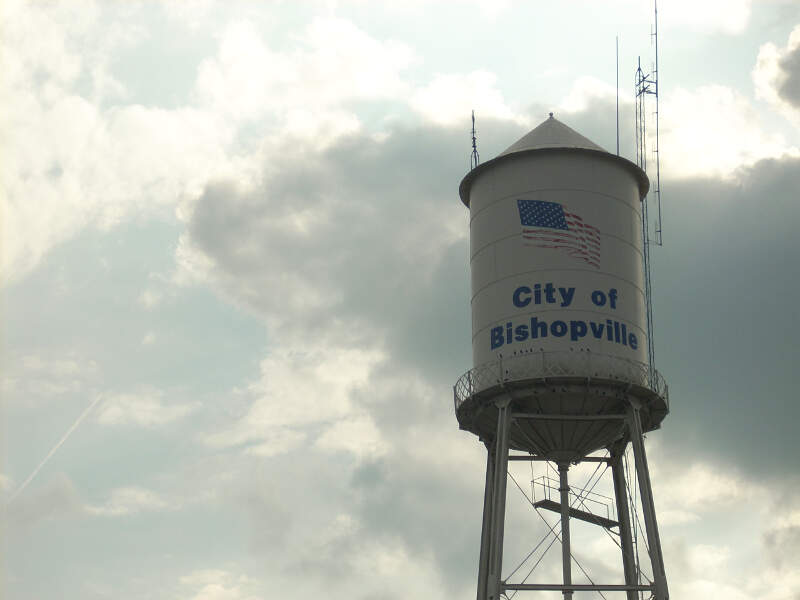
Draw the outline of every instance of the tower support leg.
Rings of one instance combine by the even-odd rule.
[[[647,461],[643,439],[643,433],[640,414],[638,406],[632,405],[629,410],[627,418],[633,450],[639,484],[641,501],[653,571],[655,591],[654,600],[668,600],[669,596],[661,547],[657,524]]]
[[[496,400],[498,410],[494,468],[493,476],[494,481],[492,498],[491,525],[489,551],[489,566],[487,586],[487,600],[499,600],[503,587],[501,570],[502,564],[506,496],[509,442],[509,432],[511,421],[510,397]]]
[[[569,495],[568,475],[569,463],[559,463],[558,467],[560,480],[559,490],[560,494],[561,512],[562,561],[563,583],[566,586],[571,584],[571,557],[570,538],[569,515],[570,502]],[[566,600],[571,600],[573,596],[572,590],[563,590],[563,598]]]
[[[486,442],[487,454],[487,462],[482,526],[478,578],[477,600],[487,600],[487,589],[491,535],[491,527],[493,516],[494,504],[493,500],[495,463],[496,458],[495,445],[492,443]]]
[[[624,579],[626,586],[633,586],[637,584],[635,557],[633,548],[630,515],[624,470],[622,460],[627,442],[616,445],[610,449],[610,460],[620,534]],[[628,590],[626,594],[628,600],[638,600],[637,591]]]

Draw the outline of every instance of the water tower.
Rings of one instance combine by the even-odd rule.
[[[454,386],[455,408],[460,427],[480,437],[488,453],[478,578],[478,600],[496,600],[512,591],[557,590],[570,599],[575,591],[619,591],[634,600],[644,591],[657,600],[668,600],[668,591],[642,434],[658,428],[668,412],[667,385],[650,363],[642,229],[642,202],[650,188],[647,174],[635,164],[608,152],[551,116],[494,159],[476,166],[463,178],[458,192],[469,209],[473,366]],[[514,583],[503,579],[503,551],[508,461],[551,461],[558,468],[557,498],[539,501],[536,508],[558,512],[561,522],[562,582]],[[624,583],[573,584],[569,523],[576,518],[613,531],[619,540]],[[581,462],[605,462],[610,467],[617,509],[613,518],[600,517],[576,504],[569,488],[569,468]],[[629,498],[637,480],[652,578],[642,583],[633,546]],[[621,461],[630,443],[636,469],[625,471]]]

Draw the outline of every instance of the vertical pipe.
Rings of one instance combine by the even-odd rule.
[[[563,584],[566,586],[571,584],[571,559],[570,544],[569,511],[570,505],[569,494],[568,475],[569,463],[559,463],[560,487],[559,485],[561,507],[562,543],[562,554]],[[571,590],[564,590],[563,597],[566,600],[571,600],[573,593]]]
[[[510,398],[506,397],[501,399],[496,402],[498,410],[494,474],[494,483],[492,525],[490,552],[490,566],[488,578],[488,600],[499,600],[500,596],[503,591],[501,577],[504,531],[505,510],[508,462],[508,438],[511,419]]]
[[[635,561],[632,539],[630,515],[628,504],[624,471],[621,460],[626,444],[619,444],[611,450],[611,461],[612,474],[620,533],[623,568],[625,585],[632,586],[637,584]],[[638,600],[637,592],[629,590],[626,592],[627,600]]]
[[[492,537],[492,528],[494,477],[495,455],[494,445],[486,442],[487,454],[487,461],[481,539],[478,578],[477,600],[487,600],[487,588],[489,565],[490,545]]]
[[[647,461],[643,440],[643,434],[640,415],[638,407],[631,406],[629,410],[628,422],[639,484],[641,501],[654,577],[655,591],[654,596],[655,600],[668,600],[669,596],[661,547],[657,524]]]

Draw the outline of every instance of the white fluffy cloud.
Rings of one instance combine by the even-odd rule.
[[[134,425],[149,428],[160,427],[181,419],[197,409],[196,405],[189,403],[173,401],[165,397],[164,393],[152,390],[135,393],[127,393],[111,395],[105,398],[97,409],[95,418],[98,423],[105,425]]]
[[[259,600],[263,596],[253,594],[254,580],[244,575],[221,569],[207,569],[192,572],[180,578],[181,589],[179,593],[179,597],[186,600]]]
[[[145,488],[132,486],[113,489],[109,498],[103,505],[90,505],[85,508],[87,512],[94,515],[115,517],[150,511],[157,511],[176,507],[171,505],[156,492]]]
[[[563,98],[559,104],[559,108],[568,112],[583,112],[598,102],[609,101],[615,101],[617,92],[614,87],[601,80],[594,77],[586,76],[582,76],[576,79],[567,95]],[[631,100],[628,94],[620,94],[620,102],[626,104],[630,104]]]
[[[214,116],[192,108],[164,109],[134,105],[123,105],[107,108],[82,96],[73,86],[59,87],[46,77],[45,83],[37,83],[38,65],[17,79],[6,83],[0,93],[6,107],[7,121],[2,124],[6,144],[15,150],[4,154],[1,178],[4,222],[3,269],[5,278],[14,279],[32,268],[51,247],[73,236],[85,226],[107,228],[133,216],[155,214],[162,207],[171,207],[184,196],[196,194],[211,173],[229,174],[233,168],[225,150],[231,139],[229,129]],[[47,63],[50,55],[36,56],[36,65]],[[76,57],[77,69],[89,69],[82,58]],[[5,50],[22,62],[14,46]]]
[[[373,423],[353,405],[351,394],[354,389],[365,383],[372,369],[382,358],[381,352],[307,343],[274,352],[261,362],[261,377],[244,391],[246,407],[244,414],[237,416],[233,424],[217,432],[204,436],[205,443],[216,448],[243,447],[247,452],[262,456],[274,456],[295,449],[312,431],[322,431],[317,443],[322,448],[347,450],[357,454],[380,447],[381,441]]]
[[[10,490],[14,483],[12,479],[6,475],[0,473],[0,493],[4,493],[8,490]]]
[[[705,0],[701,2],[690,0],[672,0],[661,3],[659,15],[660,24],[667,26],[674,26],[703,31],[716,31],[728,34],[738,34],[744,31],[750,19],[752,0]]]
[[[237,129],[258,123],[265,134],[260,151],[267,157],[280,154],[286,144],[309,142],[318,150],[340,137],[358,131],[363,125],[348,104],[354,101],[401,100],[411,92],[401,73],[415,60],[409,46],[391,40],[383,41],[373,38],[347,20],[320,17],[315,19],[293,38],[293,47],[275,51],[250,23],[239,22],[229,25],[220,35],[218,53],[200,63],[193,95],[196,102],[210,114],[221,115]]]
[[[671,0],[667,2],[658,2],[658,8],[659,26],[673,30],[682,29],[705,33],[721,33],[731,35],[741,34],[746,28],[750,19],[753,0],[705,0],[701,2],[696,2],[692,0]],[[653,11],[653,3],[636,0],[618,0],[618,3],[625,7],[630,11],[636,11],[643,17],[652,19]]]
[[[729,87],[713,84],[700,87],[693,90],[678,88],[667,95],[661,106],[661,126],[660,137],[661,165],[667,175],[675,177],[697,176],[728,177],[741,167],[751,165],[762,159],[800,154],[800,150],[789,142],[782,133],[769,133],[756,108],[745,95]],[[649,135],[654,134],[654,127],[647,126]],[[648,147],[654,147],[651,139]]]
[[[790,33],[786,46],[781,48],[770,42],[761,46],[755,66],[752,73],[757,97],[766,101],[774,106],[796,126],[800,128],[800,24]]]
[[[528,120],[524,115],[516,113],[507,103],[502,93],[496,86],[496,75],[486,71],[474,71],[466,74],[445,74],[436,76],[429,84],[416,90],[411,98],[411,106],[427,119],[434,123],[442,125],[452,125],[465,122],[473,109],[482,118],[509,120],[527,124]]]
[[[99,382],[100,371],[96,361],[77,352],[59,356],[30,354],[4,356],[4,365],[3,374],[0,378],[0,392],[5,403],[23,405],[31,407],[50,401],[72,392],[84,392]]]
[[[101,34],[109,40],[96,55],[82,52],[102,32],[96,9],[49,11],[40,6],[21,7],[12,3],[3,37],[4,76],[0,94],[5,109],[0,119],[5,146],[15,151],[3,153],[0,195],[3,199],[3,276],[13,281],[34,267],[48,250],[86,227],[108,228],[136,216],[170,215],[177,205],[195,196],[213,178],[245,179],[258,175],[255,166],[263,161],[256,145],[241,142],[242,128],[256,120],[270,128],[261,146],[263,153],[278,152],[284,138],[312,139],[318,146],[361,127],[357,116],[342,106],[349,101],[396,98],[408,95],[408,87],[400,76],[414,56],[402,43],[378,41],[342,19],[314,19],[294,41],[294,49],[276,52],[248,24],[233,24],[221,33],[218,53],[200,63],[192,97],[173,109],[126,103],[124,84],[112,79],[105,55],[132,42],[128,37]]]
[[[124,83],[114,79],[107,64],[76,51],[86,30],[100,31],[90,9],[84,22],[33,41],[26,69],[11,73],[30,106],[9,104],[20,124],[4,121],[21,153],[8,163],[6,214],[11,216],[6,261],[21,274],[51,247],[86,227],[109,227],[140,216],[169,214],[177,207],[185,226],[177,252],[178,281],[196,283],[254,317],[253,328],[266,324],[268,344],[258,368],[232,392],[219,394],[218,413],[149,388],[108,397],[95,413],[103,435],[114,435],[118,426],[130,425],[179,434],[185,443],[200,442],[174,464],[138,465],[178,482],[175,489],[197,491],[194,507],[214,509],[202,518],[187,510],[152,537],[171,535],[189,521],[209,529],[221,552],[252,552],[259,560],[258,571],[227,563],[173,578],[175,597],[197,600],[252,600],[286,588],[293,597],[383,598],[387,589],[401,590],[397,597],[415,597],[437,588],[458,595],[474,586],[484,449],[477,439],[456,429],[449,392],[453,377],[468,366],[467,216],[454,190],[465,164],[463,123],[473,107],[510,143],[526,124],[491,72],[442,73],[416,89],[404,73],[418,58],[406,45],[374,37],[347,20],[318,18],[297,30],[284,49],[242,19],[219,29],[218,46],[191,64],[198,69],[191,96],[171,109],[127,104]],[[754,547],[720,533],[699,534],[718,510],[739,520],[741,507],[765,502],[770,495],[750,478],[700,460],[679,472],[657,468],[671,459],[652,460],[663,536],[696,571],[677,561],[668,565],[676,596],[701,599],[725,591],[732,597],[756,597],[773,579],[788,583],[769,600],[788,600],[798,580],[786,564],[756,576],[752,567],[726,590],[724,581]],[[746,97],[727,88],[709,87],[678,91],[663,104],[665,167],[675,175],[728,175],[742,164],[791,151],[786,139],[765,133]],[[147,488],[132,486],[112,489],[89,508],[65,492],[60,503],[85,507],[79,518],[154,514],[174,507],[172,498]],[[75,380],[85,387],[95,376],[76,371],[80,357],[19,361],[27,382],[52,371],[40,395],[57,396]],[[779,522],[759,513],[745,533],[764,536],[764,551],[795,547],[796,513]],[[582,111],[613,99],[614,88],[581,78],[561,106],[580,120]],[[150,282],[137,300],[152,321],[164,315],[167,294],[194,299],[190,286],[166,290],[170,282]],[[739,31],[750,3],[734,2],[718,24],[703,7],[689,15],[703,30]],[[376,135],[368,120],[397,106],[413,112],[414,126],[395,121]],[[170,342],[159,325],[147,324],[138,338],[155,351]],[[43,32],[79,19],[79,14],[37,15]],[[177,548],[194,565],[214,564],[204,548]],[[358,103],[385,102],[370,116]],[[48,501],[34,511],[38,516],[56,514]],[[180,20],[188,14],[170,5],[168,12]],[[197,369],[218,369],[220,365],[200,361]],[[9,377],[5,387],[29,390]],[[247,523],[245,535],[236,532],[239,517]]]
[[[680,470],[660,472],[659,501],[671,509],[682,509],[686,511],[697,511],[701,514],[710,509],[730,508],[737,504],[764,501],[768,495],[764,487],[741,475],[723,471],[718,467],[701,463],[696,463],[687,467],[682,465]]]

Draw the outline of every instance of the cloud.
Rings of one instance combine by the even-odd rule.
[[[413,419],[402,407],[408,404],[401,393],[431,395],[430,386],[420,378],[418,369],[439,375],[445,396],[456,374],[466,369],[466,342],[460,356],[452,351],[451,332],[460,331],[468,339],[463,323],[468,322],[465,303],[457,301],[464,294],[465,212],[457,197],[455,184],[442,188],[442,176],[426,167],[437,157],[454,154],[455,135],[451,129],[400,129],[379,141],[364,133],[349,137],[296,163],[292,154],[256,188],[244,188],[225,181],[209,186],[196,203],[187,234],[183,235],[176,256],[183,279],[207,284],[264,320],[275,347],[261,363],[261,376],[236,394],[247,407],[229,423],[202,437],[205,443],[215,448],[235,448],[264,457],[276,457],[309,442],[321,450],[340,450],[360,458],[388,453],[387,431]],[[393,164],[411,159],[415,165],[398,172]],[[388,389],[378,392],[373,381],[384,381]],[[453,165],[453,182],[464,172]],[[386,370],[396,372],[397,378],[387,377]]]
[[[666,27],[678,27],[701,31],[716,32],[733,35],[742,33],[748,24],[751,13],[752,0],[711,0],[700,3],[689,0],[678,0],[668,3],[664,3],[660,6],[659,15],[660,25]]]
[[[160,427],[181,419],[197,409],[195,404],[170,401],[159,391],[144,391],[137,393],[126,393],[110,395],[104,400],[97,411],[95,419],[99,424],[116,426],[125,425],[135,425],[148,428]]]
[[[756,503],[766,500],[768,494],[766,488],[741,475],[727,472],[719,467],[700,463],[681,465],[679,471],[665,472],[658,468],[659,484],[659,501],[666,506],[698,515],[710,509],[718,510],[738,504],[749,503]],[[689,518],[686,522],[696,520]]]
[[[756,64],[752,72],[752,76],[758,98],[765,100],[774,106],[797,127],[800,127],[800,24],[790,33],[786,46],[781,48],[770,42],[760,47]]]
[[[616,91],[614,86],[594,77],[582,76],[574,81],[569,92],[559,103],[559,108],[567,112],[574,113],[585,112],[590,106],[596,110],[598,103],[616,102]],[[622,93],[620,97],[620,104],[632,104],[628,94]]]
[[[361,415],[355,417],[337,421],[316,440],[315,445],[324,450],[341,450],[350,452],[359,457],[369,457],[373,459],[378,458],[386,452],[384,439],[381,433],[376,427],[371,418],[366,415]]]
[[[414,91],[410,101],[411,107],[429,121],[441,125],[463,124],[474,109],[480,119],[497,119],[515,121],[525,125],[528,121],[526,116],[515,112],[506,102],[501,92],[496,86],[496,75],[486,71],[474,71],[467,74],[438,74],[429,84]]]
[[[399,129],[380,141],[364,133],[340,139],[335,145],[311,155],[298,148],[269,166],[262,184],[249,189],[225,181],[208,186],[198,201],[175,257],[186,279],[208,284],[261,317],[282,345],[324,342],[333,346],[383,350],[385,343],[419,346],[412,337],[422,335],[436,341],[426,349],[448,355],[450,345],[437,332],[458,329],[450,316],[466,315],[464,304],[455,304],[463,287],[461,252],[465,252],[466,214],[456,195],[456,182],[464,172],[457,133],[449,129]],[[454,326],[440,330],[440,314]],[[432,168],[444,155],[446,164]]]
[[[78,493],[72,480],[64,474],[56,474],[39,486],[12,503],[4,505],[2,515],[6,523],[12,528],[14,533],[24,531],[30,527],[44,520],[60,518],[69,515],[75,515],[80,513],[81,505]]]
[[[752,166],[764,159],[800,156],[800,149],[786,130],[772,128],[769,119],[747,95],[731,87],[717,84],[708,84],[694,88],[673,87],[662,96],[660,104],[660,143],[661,173],[665,183],[677,179],[704,177],[736,180],[740,169]],[[575,81],[571,89],[558,105],[566,114],[556,116],[611,152],[615,146],[615,92],[614,87],[589,77],[581,77]],[[620,98],[620,147],[622,156],[635,161],[634,124],[635,119],[633,105],[624,93]],[[649,97],[645,106],[649,174],[654,175],[655,124],[653,99]]]
[[[157,215],[159,210],[176,204],[184,194],[195,194],[210,173],[230,172],[225,150],[230,140],[227,128],[212,116],[190,108],[168,110],[132,105],[104,110],[75,94],[60,89],[45,99],[33,82],[26,82],[9,101],[9,114],[18,116],[6,127],[7,143],[16,150],[4,161],[2,182],[4,199],[4,271],[12,281],[30,270],[51,247],[71,237],[85,227],[107,228],[138,215]]]
[[[380,140],[360,131],[313,153],[299,146],[265,168],[265,178],[250,188],[223,180],[207,187],[196,203],[176,257],[187,281],[203,283],[263,320],[275,345],[257,378],[236,395],[245,404],[209,443],[266,457],[275,476],[305,448],[305,464],[314,472],[334,470],[347,481],[319,485],[339,501],[324,509],[317,522],[332,524],[330,548],[311,557],[294,547],[287,549],[290,565],[316,573],[309,581],[329,581],[334,564],[348,564],[347,581],[359,573],[354,550],[369,547],[392,556],[428,557],[445,586],[456,588],[472,576],[479,529],[483,459],[478,441],[456,430],[449,399],[453,380],[469,366],[467,354],[455,355],[453,349],[469,347],[467,313],[465,216],[454,190],[466,167],[454,161],[464,136],[448,127],[427,125],[411,129],[396,125]],[[725,459],[683,463],[668,455],[653,461],[657,505],[665,514],[665,545],[694,529],[687,553],[704,553],[710,564],[727,550],[739,561],[738,540],[717,540],[707,533],[711,506],[740,518],[739,507],[763,500],[767,483],[729,466],[752,452],[736,446],[747,442],[730,434],[737,426],[752,427],[752,418],[740,418],[754,394],[739,379],[760,380],[747,374],[751,348],[769,347],[764,328],[748,329],[762,299],[751,291],[770,287],[769,280],[792,253],[791,218],[797,159],[785,156],[742,168],[738,157],[708,168],[705,178],[673,180],[668,213],[675,224],[667,264],[658,266],[657,292],[674,296],[659,343],[676,405],[660,436],[669,436],[671,452],[691,454],[698,451]],[[678,579],[685,576],[687,597],[722,582],[682,567],[672,571]],[[579,129],[599,108],[612,110],[608,97],[592,100],[586,111],[570,113],[569,122]],[[483,128],[508,143],[525,132],[505,121],[491,121]],[[766,295],[773,315],[790,309],[791,290]],[[775,455],[792,456],[792,437],[776,432],[770,439]],[[757,218],[763,210],[786,216],[776,223]],[[722,97],[737,110],[749,105],[738,96]],[[289,539],[314,541],[316,534],[293,531]],[[740,382],[725,391],[702,388],[734,381]],[[776,362],[772,381],[788,380]],[[743,346],[738,336],[753,334],[754,345]],[[704,430],[700,440],[690,433],[702,423]],[[715,550],[691,549],[699,540]],[[779,413],[778,400],[763,399]],[[696,259],[714,255],[713,265]],[[733,408],[720,415],[719,402]],[[758,522],[746,533],[758,536]],[[746,159],[757,160],[760,148]],[[712,177],[726,172],[727,180]]]
[[[32,407],[44,402],[49,402],[70,393],[85,392],[100,381],[100,373],[97,361],[76,352],[70,352],[63,355],[34,354],[8,355],[4,356],[4,372],[0,380],[0,389],[3,395],[3,402],[9,405],[25,406]]]
[[[85,510],[92,515],[115,517],[150,511],[158,511],[176,508],[154,491],[135,486],[118,488],[112,490],[109,498],[104,504],[96,506],[88,505]]]
[[[17,243],[16,265],[34,265],[35,254],[87,227],[109,227],[136,217],[171,213],[177,203],[184,228],[176,255],[182,292],[211,290],[267,327],[269,343],[256,372],[219,400],[225,409],[195,440],[182,484],[196,491],[203,521],[187,540],[208,539],[202,559],[183,548],[193,564],[205,564],[208,548],[247,555],[260,565],[252,576],[239,566],[221,563],[182,576],[177,597],[211,600],[269,597],[269,590],[289,589],[296,597],[401,598],[438,590],[457,597],[474,588],[485,454],[477,438],[458,430],[452,411],[451,382],[469,366],[468,216],[455,190],[468,165],[468,95],[478,99],[482,145],[503,148],[526,131],[491,73],[441,74],[416,91],[401,75],[416,57],[404,46],[376,38],[341,20],[324,19],[298,32],[284,52],[241,21],[223,32],[216,51],[202,61],[190,104],[170,110],[99,102],[71,87],[87,65],[66,61],[51,78],[68,91],[37,89],[38,111],[53,126],[74,115],[73,131],[55,133],[60,158],[73,145],[88,156],[65,168],[42,159],[19,199],[40,188],[66,204],[49,203],[41,224],[29,213],[30,253]],[[774,273],[792,273],[797,161],[786,156],[788,142],[764,132],[746,98],[724,88],[681,90],[676,107],[701,106],[686,124],[668,118],[664,147],[677,156],[668,211],[673,237],[655,281],[667,327],[659,328],[659,357],[671,378],[675,410],[658,436],[670,438],[670,448],[652,462],[665,544],[688,539],[680,554],[703,570],[669,564],[675,587],[688,598],[712,597],[747,556],[749,545],[725,537],[733,527],[713,524],[712,508],[737,517],[768,552],[795,545],[794,523],[774,523],[762,515],[752,524],[741,509],[763,500],[772,475],[765,470],[737,471],[729,465],[764,454],[777,471],[780,457],[794,457],[793,405],[780,405],[791,359],[793,280]],[[153,428],[176,424],[207,408],[149,389],[110,397],[97,415],[99,423]],[[605,128],[614,90],[583,79],[565,100],[570,124],[593,138],[591,127]],[[132,486],[114,489],[87,512],[108,517],[161,512],[173,507],[173,500],[153,490]],[[352,106],[361,99],[412,107],[422,118],[415,127],[390,122],[380,134],[370,131]],[[752,574],[763,566],[751,561],[728,594],[756,598],[771,582]],[[164,539],[198,522],[189,511],[164,522]],[[150,286],[139,300],[155,317],[163,291]],[[681,453],[716,454],[725,459],[679,462]],[[793,582],[788,561],[769,575]],[[263,143],[243,141],[252,130],[266,131]],[[108,154],[108,163],[96,174],[89,163]],[[755,355],[771,352],[774,359],[757,369]],[[725,122],[742,131],[726,138]],[[769,412],[785,417],[765,427]],[[706,146],[704,139],[719,130],[723,135]],[[605,554],[592,562],[607,569]],[[40,515],[62,514],[45,506]],[[74,376],[67,365],[58,376]],[[33,122],[39,140],[46,133]]]
[[[146,309],[151,310],[157,307],[161,302],[163,298],[163,294],[158,290],[148,287],[138,296],[138,303]]]
[[[195,571],[181,577],[179,581],[184,591],[180,593],[180,597],[189,600],[259,600],[262,596],[253,594],[254,580],[246,576],[221,569],[207,569]]]
[[[296,106],[313,116],[320,111],[353,99],[394,98],[408,93],[408,87],[399,74],[414,60],[410,48],[398,42],[376,40],[347,20],[321,17],[315,19],[296,36],[294,48],[288,52],[276,52],[268,47],[259,33],[248,23],[235,23],[228,26],[221,35],[218,55],[202,62],[199,68],[195,92],[201,104],[238,121],[273,115],[284,115]]]
[[[203,437],[204,443],[217,448],[246,447],[248,452],[263,456],[271,456],[284,453],[298,447],[308,436],[309,428],[322,428],[323,432],[317,443],[326,448],[339,448],[357,452],[377,447],[380,443],[367,417],[356,414],[350,397],[353,388],[364,384],[371,370],[382,357],[379,352],[311,343],[300,346],[288,345],[261,361],[261,378],[248,386],[246,393],[249,403],[246,413],[232,425]]]
[[[191,210],[183,205],[215,177],[245,181],[258,173],[252,166],[288,139],[307,139],[318,147],[361,127],[358,117],[344,105],[356,101],[390,100],[410,94],[400,74],[413,60],[411,49],[397,42],[376,40],[344,19],[316,19],[293,38],[290,50],[272,51],[250,25],[235,22],[220,34],[218,53],[199,62],[191,98],[171,109],[125,102],[126,87],[112,78],[106,56],[141,39],[110,32],[95,10],[79,11],[12,4],[2,50],[7,68],[0,96],[6,109],[0,119],[6,146],[15,150],[3,154],[0,194],[3,199],[3,275],[14,282],[35,267],[49,250],[87,228],[108,229],[133,218],[171,218]],[[257,120],[270,134],[256,142],[244,129]],[[107,37],[96,53],[80,51]]]
[[[770,479],[782,473],[788,463],[770,458],[796,456],[800,448],[790,425],[800,414],[796,405],[785,399],[791,397],[792,363],[785,356],[799,331],[800,324],[784,316],[793,313],[794,300],[800,292],[795,278],[788,276],[798,249],[794,225],[800,217],[795,191],[800,185],[800,158],[767,159],[735,172],[730,181],[708,178],[669,181],[665,186],[665,247],[653,249],[655,336],[658,367],[666,375],[674,407],[662,430],[676,440],[671,451],[692,463],[691,449],[702,451],[707,461],[717,464],[735,464],[741,469]],[[752,402],[762,384],[770,387],[770,395],[757,403]],[[776,420],[761,415],[781,415]],[[762,214],[775,215],[765,221]]]
[[[792,557],[797,556],[800,551],[800,511],[795,510],[784,522],[773,525],[763,535],[763,542],[772,564],[778,569],[791,569],[793,565]]]
[[[713,84],[693,89],[676,88],[668,94],[661,104],[662,115],[660,136],[662,169],[667,176],[678,177],[708,176],[715,177],[730,177],[738,168],[755,164],[761,159],[800,155],[800,149],[789,143],[783,133],[770,133],[756,109],[746,96],[729,87]],[[647,146],[653,148],[654,141],[650,139]],[[650,136],[655,130],[648,124]]]

